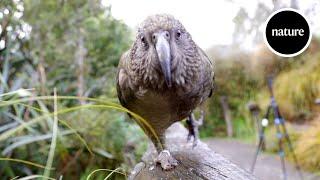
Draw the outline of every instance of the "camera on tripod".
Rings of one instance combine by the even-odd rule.
[[[282,116],[278,105],[275,98],[272,85],[273,81],[271,75],[268,79],[268,87],[270,94],[270,103],[268,106],[266,113],[261,121],[259,121],[259,115],[260,109],[258,105],[252,103],[248,105],[249,110],[255,119],[257,125],[259,136],[259,140],[258,144],[253,160],[250,171],[253,172],[256,164],[257,158],[261,150],[265,149],[265,137],[264,132],[269,123],[269,121],[272,117],[274,119],[273,123],[276,129],[276,136],[278,140],[279,148],[278,154],[280,158],[281,162],[281,166],[283,175],[283,179],[287,180],[287,172],[285,162],[285,155],[284,146],[287,145],[290,153],[294,161],[297,170],[301,179],[303,179],[301,169],[296,156],[285,124],[285,120]],[[320,100],[318,100],[318,104],[320,104]]]

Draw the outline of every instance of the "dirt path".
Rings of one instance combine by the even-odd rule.
[[[243,143],[236,140],[222,139],[207,139],[203,141],[206,142],[210,148],[217,152],[221,154],[242,168],[249,171],[250,169],[253,158],[255,151],[255,146]],[[279,180],[283,179],[282,176],[282,171],[280,162],[280,158],[276,155],[261,153],[258,157],[254,173],[258,179],[265,180]],[[299,180],[299,177],[293,165],[286,163],[287,172],[288,176],[287,180]],[[320,180],[320,176],[316,177],[309,173],[303,172],[304,180]]]

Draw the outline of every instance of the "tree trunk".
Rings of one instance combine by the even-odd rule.
[[[80,31],[78,40],[77,42],[78,48],[75,54],[75,60],[78,67],[77,72],[77,96],[79,97],[83,97],[84,95],[85,88],[84,75],[84,60],[87,53],[87,49],[84,46],[84,39],[83,34],[82,36]],[[83,99],[79,99],[79,101],[81,105],[85,104],[85,100]]]
[[[37,69],[38,71],[38,73],[40,77],[41,94],[42,96],[43,94],[43,96],[47,94],[46,87],[46,73],[44,63],[44,56],[42,50],[40,50],[40,57]]]
[[[213,151],[204,143],[200,141],[196,147],[192,148],[192,142],[188,143],[187,138],[188,131],[179,123],[175,123],[167,130],[166,137],[166,144],[172,154],[178,161],[178,166],[169,171],[163,171],[160,166],[153,163],[156,155],[154,146],[150,146],[148,150],[142,158],[142,162],[137,164],[129,177],[129,180],[147,180],[164,179],[162,180],[177,179],[189,180],[198,179],[209,179],[220,180],[224,179],[245,180],[250,180],[257,179],[252,174],[238,167],[222,156]]]
[[[281,0],[273,0],[273,4],[274,8],[273,6],[273,11],[275,11],[281,8]]]
[[[232,137],[233,135],[233,129],[231,117],[231,113],[228,105],[228,100],[226,96],[222,96],[221,98],[220,96],[220,101],[223,111],[224,117],[225,123],[226,121],[227,135],[228,137]]]
[[[39,52],[39,60],[37,66],[37,73],[39,74],[40,88],[40,92],[43,96],[47,95],[46,81],[47,81],[45,65],[45,56],[43,50],[42,51],[43,43],[44,35],[41,33],[37,33],[35,37],[35,42]],[[39,26],[35,26],[35,31],[39,30]]]
[[[291,8],[296,9],[300,8],[298,6],[298,1],[296,0],[291,0]]]

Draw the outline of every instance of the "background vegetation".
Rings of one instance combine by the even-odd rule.
[[[74,179],[103,179],[113,172],[112,178],[122,179],[139,160],[146,148],[147,139],[136,123],[131,121],[117,104],[115,85],[116,67],[120,56],[132,43],[133,31],[122,22],[113,18],[110,7],[103,7],[99,0],[56,1],[24,0],[26,1],[12,0],[14,1],[1,1],[0,12],[0,177],[4,179],[36,175],[55,178]],[[284,116],[291,123],[290,130],[298,156],[304,168],[318,172],[320,167],[319,141],[319,120],[320,107],[314,104],[315,99],[320,97],[320,38],[315,35],[308,50],[299,56],[285,60],[274,55],[263,45],[260,31],[260,27],[272,10],[260,2],[258,10],[253,17],[249,17],[245,9],[241,8],[234,20],[236,25],[233,45],[229,47],[217,46],[211,48],[206,51],[215,61],[216,91],[207,104],[205,125],[201,129],[201,137],[226,136],[226,129],[220,97],[227,96],[233,124],[234,137],[254,141],[256,129],[248,108],[248,102],[255,102],[261,107],[261,117],[270,101],[266,85],[266,78],[273,74],[275,95]],[[271,151],[276,151],[274,130],[271,125],[267,132],[267,148]],[[242,43],[249,38],[255,42],[255,51],[243,50]],[[246,21],[252,22],[250,27],[243,27]],[[54,88],[59,96],[54,99]],[[278,1],[273,1],[276,9]]]

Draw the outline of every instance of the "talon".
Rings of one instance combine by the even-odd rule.
[[[160,152],[156,160],[156,163],[160,164],[163,170],[171,170],[178,165],[178,161],[174,158],[173,158],[168,150],[164,150]]]
[[[195,138],[193,142],[193,148],[195,148],[197,146],[198,142],[198,138]]]

